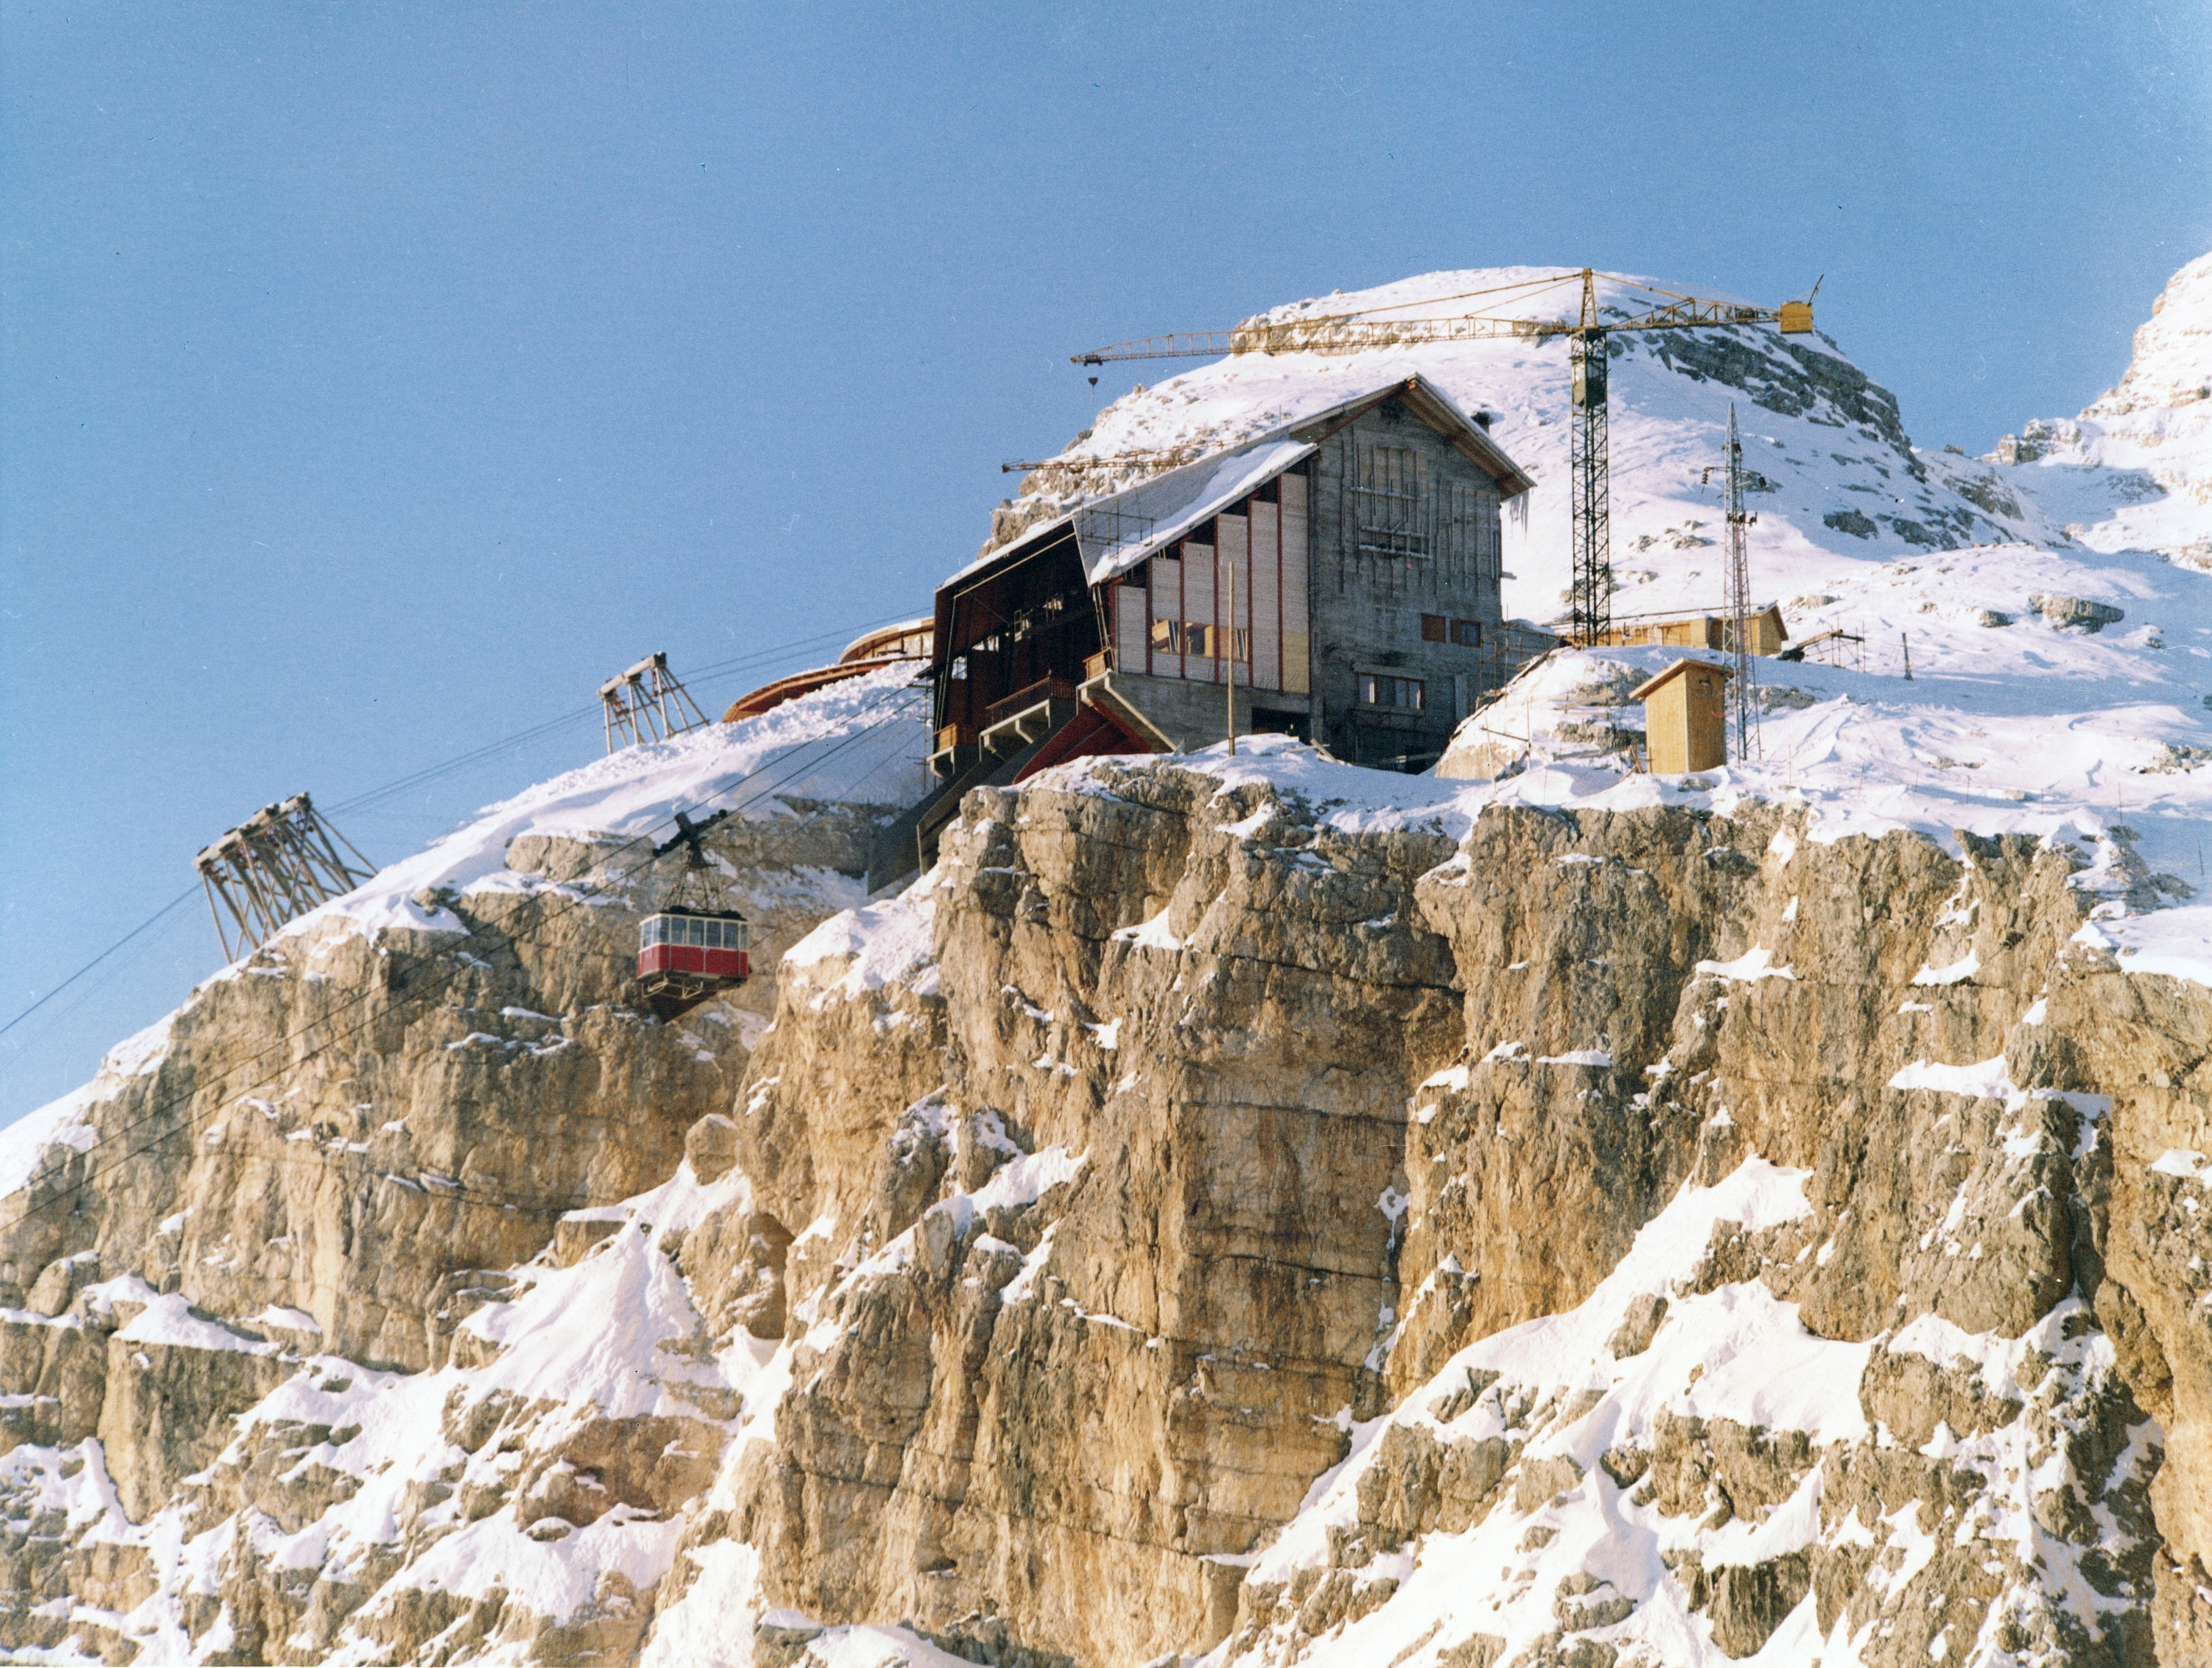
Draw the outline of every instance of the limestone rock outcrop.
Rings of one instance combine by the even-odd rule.
[[[622,1004],[617,970],[635,904],[562,907],[605,853],[559,840],[510,853],[512,880],[438,901],[466,931],[289,944],[202,993],[143,1073],[88,1113],[96,1132],[143,1130],[143,1154],[60,1143],[7,1205],[0,1629],[8,1645],[242,1661],[831,1661],[851,1638],[1011,1667],[1156,1661],[1660,1664],[1849,1646],[1862,1661],[2191,1662],[2206,1651],[2212,1357],[2204,1339],[2212,992],[2122,969],[2079,931],[2103,898],[2160,889],[2125,839],[1814,838],[1797,809],[1454,811],[1347,802],[1359,773],[1322,762],[1235,780],[1195,763],[1097,761],[967,800],[931,876],[871,906],[800,864],[743,1012],[657,1026]],[[295,1063],[244,1101],[236,1075],[271,1050]]]

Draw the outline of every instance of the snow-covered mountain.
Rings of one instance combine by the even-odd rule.
[[[1986,484],[1995,471],[1954,455],[1929,454],[1913,446],[1894,399],[1826,335],[1785,337],[1766,325],[1616,334],[1609,376],[1610,504],[1617,613],[1718,605],[1724,582],[1718,563],[1722,488],[1707,472],[1722,463],[1729,409],[1733,402],[1759,486],[1753,493],[1754,590],[1784,598],[1836,572],[1838,557],[1871,564],[1914,552],[2015,540],[2064,543],[2042,508],[2027,508]],[[1492,437],[1539,482],[1523,521],[1508,522],[1506,611],[1542,621],[1560,614],[1567,580],[1568,343],[1556,337],[1415,344],[1339,355],[1246,354],[1206,364],[1115,400],[1062,458],[1113,458],[1145,451],[1234,443],[1295,422],[1368,387],[1418,371],[1471,413],[1491,413]],[[1279,306],[1251,323],[1322,315],[1410,319],[1487,307],[1509,316],[1553,317],[1577,305],[1579,278],[1537,290],[1544,269],[1486,268],[1439,273]],[[1004,531],[1056,506],[1066,477],[1041,470],[998,523]],[[1600,279],[1600,310],[1615,319],[1647,309],[1655,297],[1640,284]]]
[[[1144,1662],[1226,1668],[1633,1668],[2196,1664],[2212,1659],[2212,578],[2185,555],[2203,539],[2203,261],[2178,277],[2128,376],[2056,454],[2006,464],[1914,450],[1891,399],[1829,345],[1742,329],[1624,341],[1613,377],[1613,529],[1624,610],[1716,600],[1714,464],[1730,399],[1763,457],[1753,560],[1799,639],[1834,628],[1833,661],[1762,662],[1757,756],[1688,778],[1635,769],[1631,689],[1674,654],[1643,646],[1552,655],[1462,727],[1441,775],[1364,772],[1279,737],[1166,760],[1093,760],[969,797],[933,874],[871,901],[858,880],[876,827],[918,790],[927,693],[895,670],[817,691],[760,718],[616,755],[520,795],[242,959],[0,1145],[0,1649],[17,1661],[645,1662],[664,1668],[1079,1668]],[[1509,342],[1211,366],[1114,404],[1083,446],[1105,454],[1259,433],[1412,368],[1443,385],[1547,482],[1565,468],[1565,348]],[[677,885],[679,858],[647,859],[678,810],[717,809],[714,883],[757,923],[755,981],[667,1025],[635,1005],[635,923]],[[1512,567],[1518,612],[1549,616],[1565,580],[1565,498],[1543,485]],[[1508,270],[1438,275],[1301,308],[1428,310]],[[2118,507],[2084,522],[2061,500],[2079,489]]]
[[[2154,303],[2152,318],[2136,332],[2131,363],[2117,385],[2086,407],[2076,419],[2033,420],[1983,461],[2001,466],[1959,484],[2034,520],[2045,538],[2056,542],[2071,537],[2098,550],[2147,549],[2202,567],[2212,562],[2212,253],[2185,265]]]

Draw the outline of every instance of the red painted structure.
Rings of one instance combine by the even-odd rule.
[[[742,984],[749,976],[750,927],[743,916],[732,911],[708,911],[674,907],[647,917],[641,925],[636,977],[655,1014],[670,1019],[720,991]]]

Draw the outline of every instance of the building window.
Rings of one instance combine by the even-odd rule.
[[[1417,712],[1425,710],[1425,685],[1421,680],[1386,675],[1361,674],[1358,680],[1360,704]]]
[[[1219,658],[1226,640],[1233,637],[1236,660],[1248,664],[1251,658],[1251,632],[1242,627],[1229,634],[1213,624],[1155,619],[1151,625],[1151,644],[1155,653],[1182,654],[1199,658]]]
[[[1425,502],[1425,459],[1413,449],[1376,446],[1361,448],[1356,490],[1359,548],[1368,553],[1403,556],[1425,556],[1431,554],[1431,540]]]
[[[1421,618],[1421,636],[1425,641],[1452,644],[1455,646],[1479,648],[1482,642],[1482,628],[1480,621],[1452,618],[1423,613]]]

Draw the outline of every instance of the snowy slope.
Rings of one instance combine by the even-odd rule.
[[[2100,549],[2148,549],[2203,565],[2212,564],[2212,253],[2185,265],[2154,304],[2152,318],[2136,332],[2132,361],[2119,383],[2071,420],[2036,420],[2007,440],[1985,461],[2000,466],[1979,472],[1996,494],[2007,494],[2047,526]]]
[[[441,889],[530,891],[556,884],[544,876],[508,870],[505,857],[513,840],[527,834],[641,841],[665,840],[679,808],[697,819],[726,807],[751,822],[799,819],[813,803],[904,807],[920,793],[927,743],[927,692],[915,688],[911,667],[891,667],[810,694],[757,718],[702,729],[664,743],[628,748],[526,790],[380,872],[358,889],[292,921],[270,941],[316,943],[392,930],[461,933],[465,926],[451,912],[416,898]],[[22,1185],[50,1143],[91,1146],[90,1112],[161,1064],[181,1008],[111,1049],[92,1082],[21,1117],[0,1134],[0,1194]],[[213,977],[235,978],[251,956]],[[825,898],[823,914],[848,901],[841,895]],[[832,894],[839,876],[819,877]]]
[[[1834,570],[1838,555],[1872,563],[1910,552],[2024,537],[2042,541],[2046,522],[2040,511],[1991,509],[1954,490],[1967,460],[1926,457],[1913,447],[1893,400],[1825,337],[1784,337],[1764,325],[1616,336],[1610,378],[1611,528],[1619,613],[1717,604],[1723,587],[1718,559],[1721,493],[1703,474],[1722,460],[1729,406],[1735,403],[1751,466],[1768,484],[1753,494],[1754,588],[1764,596],[1787,597]],[[1109,456],[1158,447],[1232,444],[1287,427],[1370,388],[1419,371],[1468,411],[1492,413],[1492,436],[1538,481],[1524,528],[1508,522],[1506,612],[1542,621],[1559,613],[1567,579],[1568,343],[1556,337],[1413,345],[1341,355],[1249,354],[1204,365],[1114,402],[1066,457]],[[1272,321],[1319,313],[1412,318],[1478,310],[1516,317],[1555,317],[1576,306],[1579,283],[1474,295],[1543,278],[1544,268],[1490,268],[1431,274],[1368,290],[1291,304],[1262,316]],[[1648,307],[1652,297],[1626,283],[1600,281],[1600,306],[1616,318]]]
[[[909,665],[897,665],[830,686],[751,719],[708,725],[666,742],[626,748],[486,809],[472,822],[384,870],[358,890],[290,924],[283,935],[316,935],[335,925],[373,932],[387,926],[459,931],[458,919],[413,901],[423,889],[526,888],[537,882],[507,872],[504,857],[513,840],[525,834],[661,841],[674,833],[673,815],[681,809],[696,820],[726,809],[754,822],[805,816],[809,801],[904,807],[921,792],[927,738],[928,702]]]

